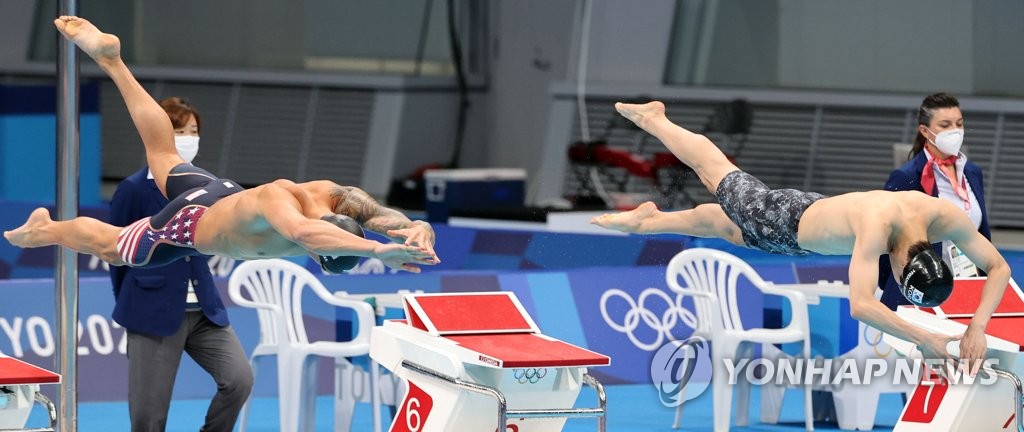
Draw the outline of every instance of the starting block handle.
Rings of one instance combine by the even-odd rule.
[[[598,398],[599,408],[601,410],[601,414],[598,420],[599,423],[598,428],[600,432],[605,432],[607,428],[607,399],[605,390],[603,384],[599,382],[596,378],[588,374],[584,374],[582,378],[584,383],[594,388]]]
[[[995,366],[984,367],[999,377],[1010,381],[1015,390],[1015,415],[1017,428],[1018,432],[1024,432],[1024,419],[1022,419],[1022,415],[1024,415],[1024,385],[1018,376],[1011,372],[999,368]]]
[[[32,429],[27,432],[39,431],[41,432],[52,431],[56,431],[57,421],[57,414],[54,403],[46,396],[40,392],[37,391],[34,398],[36,402],[44,406],[47,410],[50,423],[50,428]]]
[[[1024,432],[1024,419],[1021,418],[1024,416],[1024,385],[1018,376],[1012,372],[1004,370],[995,366],[982,366],[986,371],[995,375],[1000,378],[1010,381],[1015,390],[1015,417],[1018,432]],[[960,359],[960,354],[959,343],[956,341],[952,341],[947,344],[946,349],[951,356]]]
[[[507,418],[511,415],[518,418],[571,418],[598,417],[598,432],[606,432],[606,407],[607,399],[603,385],[595,378],[587,374],[583,374],[583,383],[594,387],[599,401],[599,408],[540,409],[507,411],[507,399],[500,390],[490,387],[462,380],[456,377],[451,377],[404,359],[400,365],[405,368],[423,375],[452,384],[458,387],[477,393],[491,396],[496,399],[498,406],[499,427],[507,425]]]
[[[996,312],[991,315],[992,318],[997,318],[1002,317],[1009,318],[1024,317],[1024,312]],[[947,318],[973,318],[975,314],[973,313],[948,313],[941,315]]]
[[[2,429],[2,431],[21,432],[53,432],[57,431],[57,414],[55,406],[49,398],[37,390],[34,395],[34,402],[38,403],[46,408],[49,420],[49,427],[25,429]]]
[[[955,358],[959,359],[961,356],[959,342],[954,340],[947,343],[946,349],[949,355]]]
[[[401,366],[416,373],[449,383],[461,388],[480,394],[488,395],[497,399],[498,409],[499,425],[507,425],[507,403],[506,399],[502,393],[496,389],[470,382],[465,381],[456,377],[449,376],[412,362],[408,360],[403,360]]]

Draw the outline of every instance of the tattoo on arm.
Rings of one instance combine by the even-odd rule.
[[[407,228],[412,225],[412,221],[399,211],[382,206],[364,191],[358,188],[341,186],[334,193],[339,199],[334,212],[351,217],[364,227],[378,233],[385,233],[389,230]]]

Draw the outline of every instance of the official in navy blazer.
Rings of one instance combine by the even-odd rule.
[[[110,266],[110,273],[116,302],[112,317],[123,327],[136,332],[159,336],[168,336],[178,330],[184,317],[185,303],[189,279],[193,281],[193,286],[203,313],[212,323],[226,327],[229,323],[225,307],[218,293],[208,266],[208,256],[196,255],[159,267]],[[147,166],[120,182],[111,202],[110,223],[124,226],[157,213],[168,204],[168,199],[161,194],[149,172]]]
[[[229,323],[226,311],[215,284],[205,256],[195,255],[156,268],[144,267],[112,266],[110,272],[115,300],[115,307],[112,316],[128,332],[129,413],[133,431],[164,431],[174,383],[182,354],[187,353],[215,379],[217,392],[210,404],[202,431],[231,431],[241,409],[251,392],[253,375],[243,348]],[[110,222],[121,227],[156,214],[168,204],[168,200],[158,189],[147,166],[143,168],[119,184],[111,203]],[[159,102],[171,119],[175,132],[175,145],[184,160],[191,162],[198,150],[199,117],[197,112],[180,98],[169,98]]]
[[[972,162],[960,151],[964,136],[964,121],[957,98],[946,93],[938,93],[927,96],[923,101],[918,112],[918,133],[908,161],[891,173],[885,185],[887,191],[920,191],[936,197],[948,200],[964,210],[983,236],[991,241],[991,236],[984,198],[983,174],[981,168]],[[888,255],[881,257],[879,268],[879,286],[884,288],[881,301],[893,310],[899,305],[909,303],[900,292],[899,287],[892,274]],[[934,244],[936,251],[946,258],[950,254],[944,253],[942,244]]]

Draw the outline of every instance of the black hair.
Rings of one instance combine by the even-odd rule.
[[[186,99],[178,97],[168,97],[160,101],[159,104],[165,111],[168,115],[172,123],[172,128],[177,129],[184,128],[190,117],[195,119],[197,128],[197,132],[201,133],[201,118],[196,108],[192,105]]]
[[[922,240],[913,244],[908,248],[907,257],[908,264],[914,257],[923,252],[932,248],[931,244],[926,241]]]
[[[959,108],[959,103],[958,99],[950,94],[943,92],[928,95],[922,102],[919,108],[917,116],[917,124],[928,126],[931,122],[937,109],[952,108]],[[922,151],[927,141],[926,137],[918,129],[912,149],[908,155],[908,159],[912,158]]]

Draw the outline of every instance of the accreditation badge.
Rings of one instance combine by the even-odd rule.
[[[953,273],[955,278],[974,277],[978,276],[979,272],[976,266],[971,261],[956,245],[949,241],[943,241],[944,259],[946,261]]]

